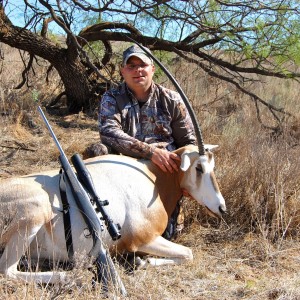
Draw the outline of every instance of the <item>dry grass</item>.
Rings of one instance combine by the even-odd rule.
[[[158,299],[229,299],[300,299],[300,257],[299,253],[300,199],[300,105],[298,99],[299,86],[295,83],[273,79],[265,83],[257,84],[251,88],[265,98],[293,113],[296,117],[285,120],[283,133],[279,135],[265,129],[258,123],[253,105],[249,99],[224,84],[208,77],[199,70],[182,65],[182,71],[174,70],[176,77],[192,101],[203,131],[205,142],[221,146],[216,152],[216,174],[228,207],[228,214],[221,223],[211,219],[192,201],[185,201],[184,206],[186,227],[177,242],[192,248],[195,256],[194,262],[184,266],[171,266],[154,269],[139,270],[130,275],[125,274],[123,268],[119,270],[131,300]],[[54,74],[50,85],[46,87],[42,78],[35,77],[34,88],[17,91],[12,88],[20,81],[20,66],[16,62],[15,52],[7,52],[3,66],[3,71],[0,75],[0,112],[2,116],[0,122],[1,133],[0,142],[0,177],[10,177],[59,167],[57,160],[58,153],[54,144],[37,112],[35,99],[37,95],[45,103],[60,85]],[[45,287],[34,285],[27,285],[0,277],[0,297],[6,299],[99,299],[99,288],[92,290],[90,282],[92,276],[88,271],[84,271],[79,265],[73,272],[73,280],[54,287]],[[96,118],[81,114],[66,116],[48,115],[49,120],[67,155],[77,152],[82,153],[88,145],[99,139]],[[261,110],[264,122],[271,124],[270,116],[266,110]],[[74,284],[78,279],[82,281],[81,285]]]

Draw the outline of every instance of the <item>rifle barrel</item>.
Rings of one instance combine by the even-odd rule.
[[[40,106],[38,106],[38,110],[42,117],[52,137],[55,143],[59,150],[61,156],[66,157],[64,152],[52,129],[43,111]]]

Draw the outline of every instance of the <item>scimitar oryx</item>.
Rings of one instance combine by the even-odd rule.
[[[161,236],[165,229],[169,218],[175,207],[177,202],[183,194],[188,195],[207,208],[211,215],[220,217],[226,209],[224,199],[221,194],[214,173],[214,157],[211,151],[207,150],[204,155],[199,155],[197,146],[186,146],[175,151],[181,158],[180,171],[171,173],[164,173],[149,160],[137,159],[119,155],[105,155],[89,159],[85,163],[93,179],[97,192],[102,199],[109,199],[109,204],[106,210],[115,223],[119,223],[121,227],[121,238],[113,242],[105,227],[102,233],[102,240],[106,248],[119,253],[128,252],[141,252],[158,258],[148,258],[147,263],[154,265],[160,265],[166,263],[182,263],[193,259],[192,251],[188,248],[165,239]],[[1,180],[0,199],[0,227],[2,255],[0,261],[0,272],[9,277],[22,279],[27,281],[34,280],[40,282],[55,283],[66,276],[66,272],[21,272],[17,267],[20,259],[25,252],[34,260],[50,259],[56,262],[69,260],[68,256],[64,232],[64,223],[59,188],[59,177],[57,169],[52,171],[15,178]],[[92,247],[92,240],[86,233],[86,225],[82,216],[74,202],[72,194],[67,186],[67,193],[70,204],[70,213],[74,253],[88,253]]]

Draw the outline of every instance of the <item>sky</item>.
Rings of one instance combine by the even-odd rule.
[[[7,15],[10,19],[14,25],[24,27],[25,23],[24,17],[25,13],[25,7],[24,0],[3,0],[5,4],[5,11]],[[84,13],[81,11],[75,15],[77,22],[73,22],[72,27],[72,31],[76,34],[78,34],[86,24],[93,22],[96,19],[97,13]],[[153,19],[150,27],[149,25],[149,20],[143,18],[139,20],[139,29],[144,35],[152,36],[156,34],[160,24],[155,24]],[[173,35],[181,31],[175,26],[179,25],[175,22],[169,22],[167,26],[166,25],[164,29],[166,34],[170,40],[179,38]],[[126,19],[122,14],[112,13],[108,14],[103,13],[101,17],[109,21],[127,22],[131,19]],[[48,26],[49,26],[49,31],[56,34],[65,35],[65,32],[54,22],[50,22]],[[115,0],[114,5],[121,5],[121,1],[123,4],[130,3],[128,2],[121,0]],[[28,2],[38,6],[42,7],[37,0],[27,0]],[[61,1],[61,5],[65,5],[65,8],[68,9],[67,1]],[[32,12],[29,8],[26,13],[27,17]],[[129,18],[136,18],[135,14],[134,16],[126,16]],[[47,0],[50,2],[56,3],[56,1],[52,0]],[[37,29],[40,30],[41,28],[41,24]]]
[[[24,13],[25,11],[25,5],[23,0],[6,0],[2,1],[4,2],[5,11],[7,15],[11,21],[15,26],[24,27],[25,25]],[[64,34],[64,32],[59,26],[54,23],[56,22],[51,22],[49,25],[49,30],[58,34]],[[30,0],[27,2],[31,2]]]

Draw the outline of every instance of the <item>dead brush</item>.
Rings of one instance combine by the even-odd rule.
[[[299,208],[297,209],[300,191],[298,182],[300,177],[299,163],[299,157],[284,139],[278,144],[268,137],[264,131],[254,128],[255,133],[247,133],[252,136],[246,141],[240,137],[236,140],[234,150],[229,150],[223,161],[223,172],[220,181],[222,186],[221,189],[228,204],[229,210],[229,215],[226,221],[233,224],[237,225],[242,232],[257,232],[265,238],[275,242],[290,236],[297,237],[296,232]]]
[[[209,142],[219,144],[220,148],[216,150],[215,156],[217,167],[215,171],[220,187],[228,206],[228,215],[224,218],[225,224],[220,223],[207,217],[205,211],[199,208],[191,201],[184,201],[185,223],[186,227],[190,226],[196,221],[205,227],[209,226],[219,228],[231,228],[227,232],[234,240],[242,238],[244,234],[253,233],[258,234],[263,240],[273,243],[279,247],[286,238],[298,239],[299,223],[299,210],[300,188],[299,184],[300,170],[299,142],[297,121],[288,120],[282,124],[284,129],[281,135],[275,138],[271,131],[266,130],[252,118],[251,107],[244,105],[243,109],[238,109],[234,113],[223,118],[213,114],[213,110],[203,119],[204,135],[208,137]],[[213,129],[214,135],[209,134]]]

